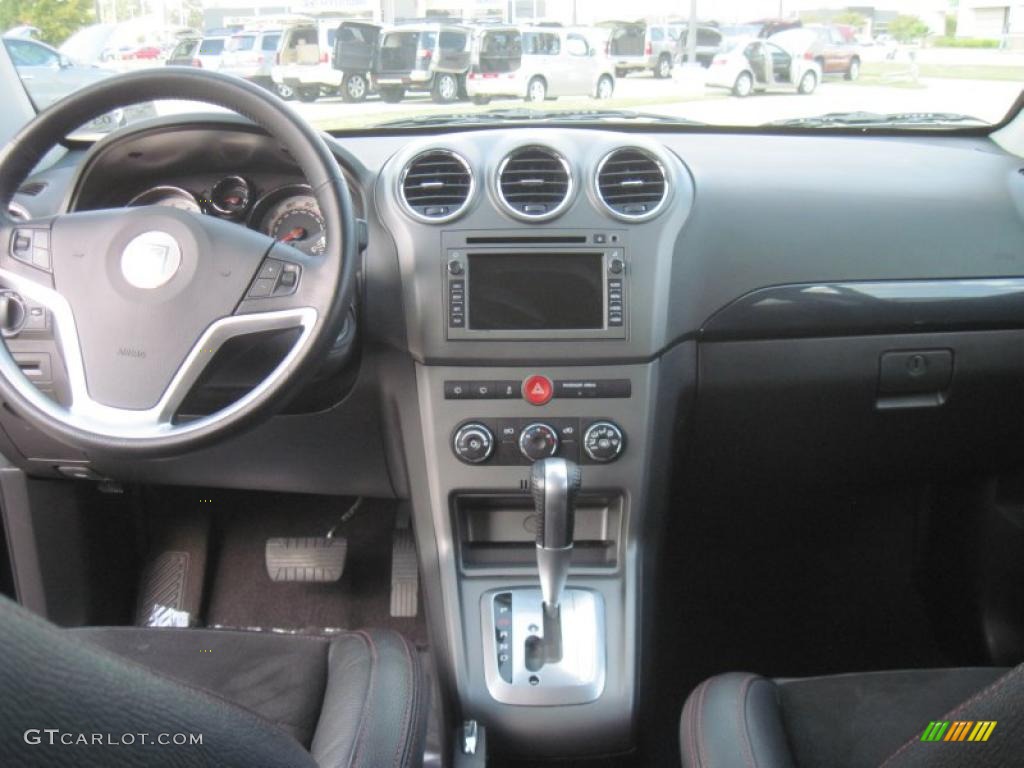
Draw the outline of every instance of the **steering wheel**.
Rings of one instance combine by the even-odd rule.
[[[76,92],[38,115],[0,153],[0,284],[49,310],[72,398],[66,407],[43,394],[25,377],[5,344],[0,344],[0,398],[33,425],[67,443],[87,451],[126,458],[177,454],[220,440],[272,414],[281,401],[314,372],[339,333],[353,298],[359,241],[351,198],[342,172],[321,136],[273,94],[247,81],[200,70],[170,67],[113,77]],[[6,212],[14,193],[48,151],[74,129],[103,114],[144,100],[183,99],[224,107],[251,119],[288,150],[309,183],[325,221],[326,251],[316,257],[240,225],[171,208],[159,206],[71,213],[25,222],[11,221]],[[236,401],[214,413],[191,420],[176,420],[176,412],[219,348],[236,337],[259,332],[286,332],[295,337],[286,355],[261,382]]]

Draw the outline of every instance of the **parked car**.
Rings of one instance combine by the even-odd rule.
[[[474,61],[466,81],[467,92],[476,104],[486,103],[495,96],[509,96],[537,102],[562,96],[591,96],[598,99],[607,99],[613,95],[615,84],[614,67],[609,59],[598,55],[598,49],[583,30],[569,28],[525,27],[520,30],[486,29],[477,34],[474,46]]]
[[[798,47],[808,49],[821,66],[824,75],[841,75],[848,80],[855,80],[859,77],[861,61],[857,45],[838,27],[826,25],[807,25],[800,29],[787,30],[772,37],[787,47]]]
[[[407,91],[428,91],[436,103],[451,103],[465,93],[465,80],[470,68],[472,29],[465,25],[447,22],[428,22],[398,25],[382,30],[376,51],[372,75],[374,85],[380,92],[382,99],[388,102],[400,102]]]
[[[201,63],[198,58],[198,50],[202,41],[201,37],[186,36],[180,39],[167,58],[165,63],[170,66],[191,66],[200,67]]]
[[[725,39],[744,37],[766,38],[783,31],[802,27],[802,22],[798,19],[763,19],[742,24],[724,25],[719,27]]]
[[[713,26],[707,25],[699,25],[696,29],[696,61],[706,68],[710,66],[714,58],[723,48],[725,38],[721,30]],[[688,41],[688,26],[678,27],[678,36],[676,40],[676,59],[681,62],[686,60]]]
[[[801,94],[812,94],[823,77],[818,60],[804,56],[801,51],[788,50],[774,40],[747,37],[732,40],[726,49],[715,57],[707,73],[706,82],[708,86],[729,88],[737,97],[746,97],[755,92],[774,90],[795,90]]]
[[[676,49],[676,41],[670,34],[671,25],[658,25],[649,27],[642,22],[609,21],[600,23],[595,26],[608,30],[608,37],[605,53],[614,62],[614,73],[616,77],[623,77],[631,72],[652,71],[656,77],[665,78],[671,75],[672,64]]]
[[[44,43],[26,38],[15,38],[3,36],[3,43],[34,105],[40,110],[78,90],[117,74],[112,70],[82,64]],[[92,135],[108,133],[122,126],[130,120],[154,116],[156,111],[151,101],[113,110],[90,121],[80,127],[79,133]]]
[[[193,59],[192,66],[198,67],[210,70],[220,70],[223,54],[229,35],[210,35],[202,38]]]
[[[67,95],[88,85],[106,78],[113,74],[110,70],[79,64],[45,43],[22,37],[4,37],[3,42],[28,92],[36,106],[42,109]]]
[[[340,74],[340,92],[343,99],[350,102],[363,101],[372,90],[370,73],[380,36],[381,26],[367,22],[347,21],[341,24],[338,30],[333,55],[332,65],[334,70]]]
[[[271,73],[282,34],[281,28],[243,30],[233,35],[226,42],[222,58],[220,71],[253,81],[266,87],[273,86]]]
[[[276,57],[276,62],[271,71],[271,77],[280,95],[288,99],[293,93],[303,102],[313,102],[325,93],[337,93],[342,81],[341,73],[333,68],[331,62],[341,21],[335,18],[305,21],[286,27],[282,34]]]
[[[140,45],[129,51],[123,58],[133,60],[155,60],[160,58],[163,52],[159,46],[153,45]]]

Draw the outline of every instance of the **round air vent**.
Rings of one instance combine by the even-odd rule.
[[[475,183],[470,166],[461,156],[451,151],[437,149],[423,152],[412,159],[403,170],[399,183],[400,195],[408,213],[418,220],[431,223],[443,223],[451,220],[463,212],[473,197]]]
[[[551,219],[561,213],[572,202],[573,180],[570,167],[566,159],[553,150],[542,146],[529,146],[513,150],[500,164],[497,175],[497,193],[501,202],[514,217],[530,221],[542,221]]]
[[[597,195],[611,213],[618,218],[631,221],[645,220],[654,216],[660,211],[668,197],[668,184],[664,166],[655,156],[644,150],[636,148],[624,148],[612,151],[599,163],[596,173],[596,185]]]

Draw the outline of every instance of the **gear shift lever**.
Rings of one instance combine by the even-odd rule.
[[[539,576],[545,612],[552,617],[557,616],[560,599],[568,577],[573,544],[575,498],[581,486],[581,470],[575,463],[561,458],[545,458],[534,463],[531,470],[531,488],[537,516],[536,550]]]

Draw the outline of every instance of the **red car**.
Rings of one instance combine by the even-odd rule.
[[[820,65],[824,75],[841,75],[848,80],[856,80],[859,76],[861,62],[858,49],[848,28],[824,25],[806,25],[801,28],[787,30],[774,35],[772,39],[778,41],[783,40],[788,41],[784,47],[806,50]]]
[[[140,46],[140,47],[129,53],[125,58],[140,60],[153,60],[159,58],[162,52],[160,48],[156,46]]]

